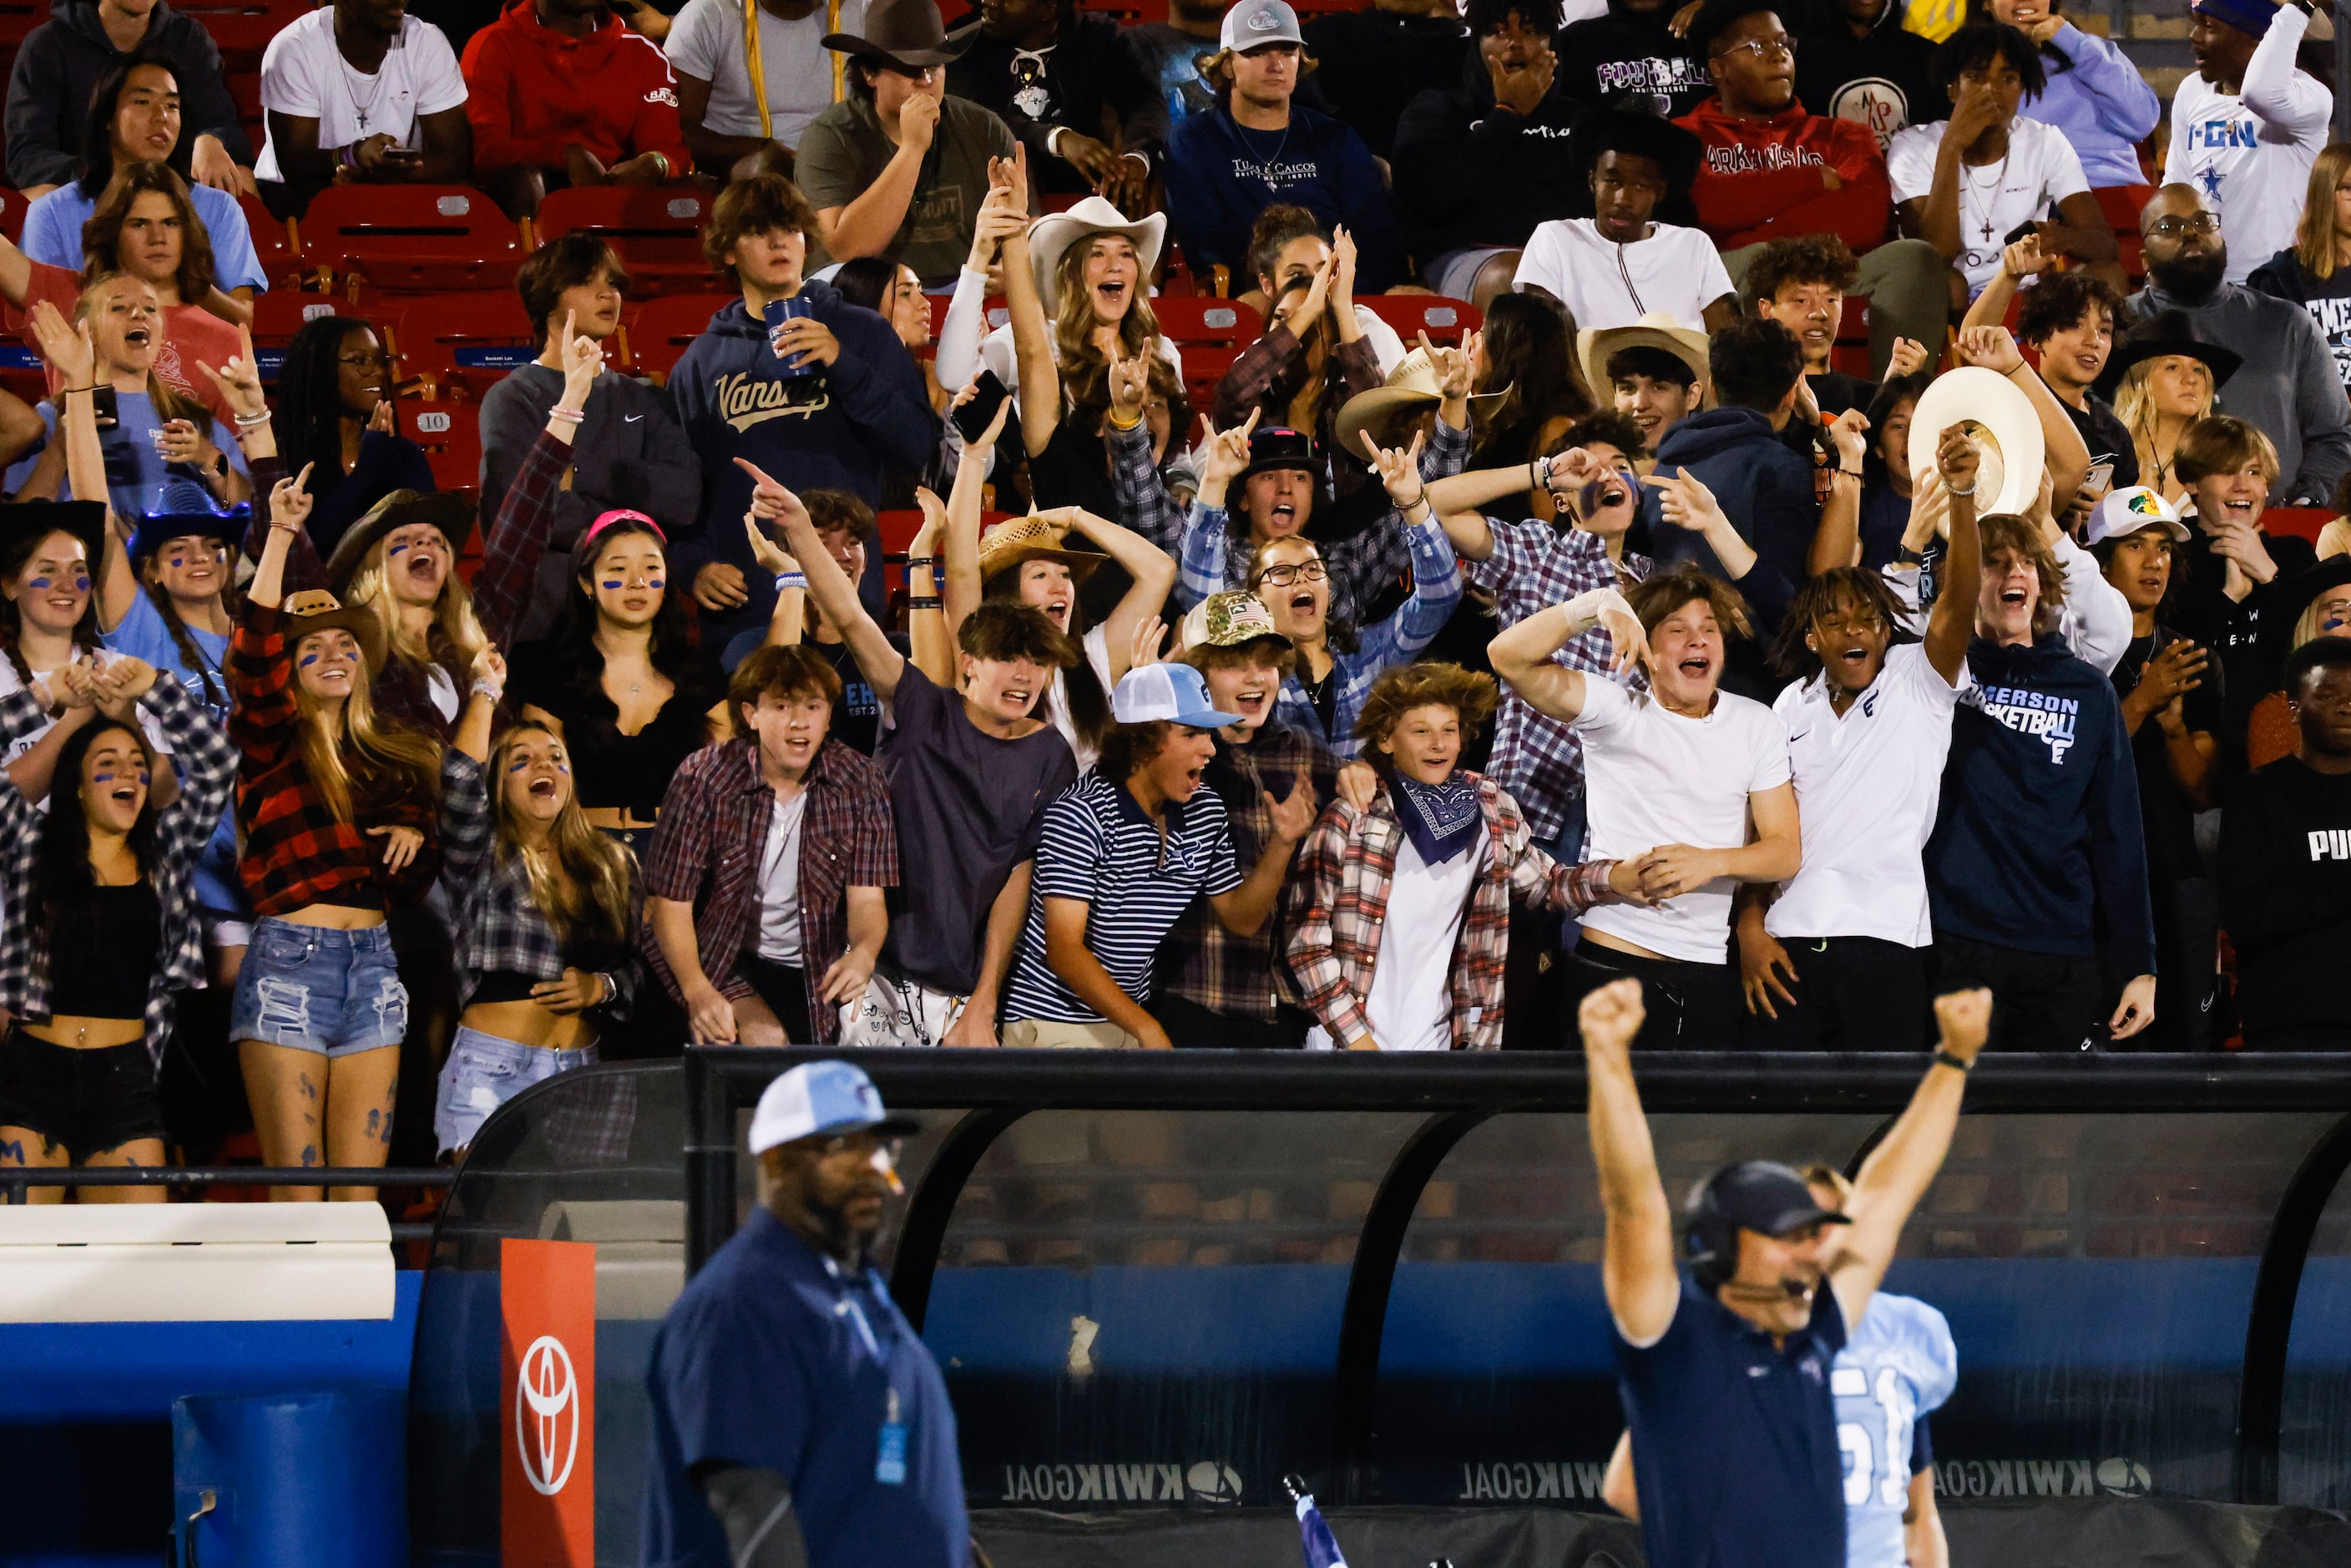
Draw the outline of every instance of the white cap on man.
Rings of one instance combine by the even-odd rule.
[[[2142,485],[2111,492],[2100,500],[2085,530],[2085,544],[2090,545],[2154,528],[2163,528],[2176,542],[2185,543],[2192,537],[2176,507],[2157,491]]]
[[[1245,0],[1226,13],[1220,28],[1220,48],[1243,54],[1265,45],[1283,43],[1302,47],[1303,41],[1294,9],[1283,0]]]

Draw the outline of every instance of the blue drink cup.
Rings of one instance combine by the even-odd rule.
[[[779,344],[778,336],[786,323],[793,319],[813,317],[812,303],[804,293],[787,299],[770,301],[765,308],[764,315],[771,350],[782,363],[778,368],[780,377],[790,379],[812,373],[806,352],[787,352]]]

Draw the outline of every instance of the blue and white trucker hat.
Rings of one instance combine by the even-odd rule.
[[[762,1093],[755,1111],[749,1134],[749,1151],[754,1155],[807,1137],[841,1134],[871,1129],[904,1137],[920,1130],[914,1117],[888,1115],[876,1088],[862,1070],[843,1061],[826,1061],[799,1065],[778,1076]]]

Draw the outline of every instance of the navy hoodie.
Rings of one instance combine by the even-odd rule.
[[[1925,852],[1934,931],[2018,950],[2081,956],[2096,956],[2102,925],[2114,969],[2125,977],[2156,972],[2155,946],[2135,763],[2117,698],[2107,677],[2072,653],[2063,635],[2051,632],[2030,645],[2001,646],[1980,635],[1969,649],[1973,685],[1959,696],[1936,827]]]
[[[1244,287],[1249,235],[1258,215],[1270,204],[1294,204],[1311,211],[1328,231],[1344,225],[1357,246],[1356,292],[1363,296],[1384,291],[1403,279],[1395,225],[1379,167],[1361,138],[1343,122],[1292,102],[1290,123],[1283,131],[1252,131],[1238,126],[1225,105],[1182,119],[1172,131],[1165,171],[1166,204],[1170,224],[1195,274],[1219,263],[1233,268],[1236,291]]]
[[[709,561],[724,561],[745,571],[749,604],[716,620],[725,633],[766,622],[773,604],[773,580],[755,567],[741,520],[748,507],[753,481],[733,460],[741,455],[792,490],[844,489],[876,506],[884,466],[919,469],[928,461],[939,434],[920,372],[887,320],[870,309],[850,304],[830,285],[810,282],[800,291],[841,345],[835,363],[820,375],[787,381],[779,377],[764,321],[754,319],[739,298],[719,311],[679,361],[666,385],[680,423],[702,465],[701,519],[674,542],[670,564],[686,583]]]
[[[1763,413],[1745,406],[1711,409],[1685,418],[1668,429],[1656,450],[1659,474],[1687,472],[1709,488],[1738,534],[1758,553],[1758,561],[1738,586],[1760,617],[1759,635],[1768,641],[1792,600],[1795,586],[1808,575],[1808,557],[1819,519],[1811,465],[1786,444]],[[1663,522],[1653,489],[1645,495],[1641,517],[1646,524],[1646,546],[1634,545],[1662,567],[1687,562],[1727,580],[1730,575],[1700,535]]]

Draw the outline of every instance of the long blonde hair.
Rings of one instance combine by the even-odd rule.
[[[2306,185],[2305,204],[2297,225],[2293,249],[2303,268],[2314,279],[2327,280],[2337,268],[2338,242],[2335,192],[2347,174],[2351,174],[2351,143],[2331,142],[2316,154]]]
[[[1108,409],[1108,362],[1093,341],[1097,324],[1089,291],[1082,285],[1084,268],[1096,246],[1113,235],[1097,234],[1067,247],[1056,267],[1059,298],[1054,322],[1054,344],[1065,394],[1072,409]],[[1151,389],[1174,407],[1184,400],[1184,388],[1158,350],[1159,326],[1144,290],[1147,282],[1137,250],[1138,278],[1116,330],[1122,358],[1144,357],[1149,368]]]
[[[2160,479],[2149,481],[2148,475],[2168,477],[2173,459],[2165,459],[2155,449],[2158,416],[2149,386],[2153,367],[2163,359],[2177,357],[2193,360],[2202,372],[2203,392],[2196,413],[2188,422],[2189,426],[2212,414],[2216,381],[2210,365],[2189,355],[2162,355],[2138,361],[2125,371],[2113,402],[2117,418],[2131,434],[2140,463],[2142,483],[2152,483],[2159,491],[2163,486]]]
[[[535,851],[524,841],[519,819],[504,789],[509,748],[528,734],[545,735],[560,747],[562,738],[543,724],[526,720],[507,727],[493,743],[489,770],[496,856],[500,862],[519,856],[526,871],[533,901],[559,939],[567,943],[582,935],[624,940],[630,925],[633,860],[629,851],[590,825],[577,800],[576,789],[569,789],[548,833],[546,852]]]
[[[489,641],[475,612],[469,590],[456,570],[455,543],[450,541],[452,561],[435,603],[430,631],[422,641],[409,631],[397,602],[385,585],[385,555],[389,533],[373,543],[341,594],[345,604],[368,607],[384,628],[389,653],[419,667],[445,661],[460,672],[468,672]],[[368,528],[388,508],[422,499],[420,492],[402,488],[385,495],[353,528]]]
[[[292,685],[303,753],[308,770],[338,821],[354,821],[354,784],[430,801],[438,796],[442,747],[438,740],[406,724],[375,713],[366,679],[355,680],[342,709],[340,726],[330,729],[327,707],[304,688],[298,677]],[[298,631],[294,644],[298,649],[303,634]]]

